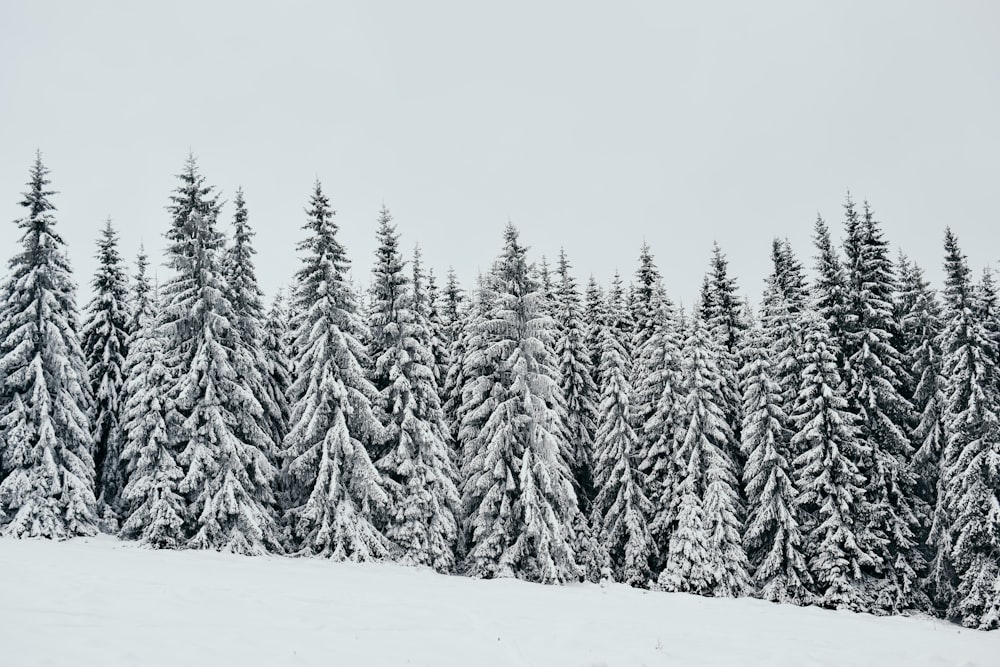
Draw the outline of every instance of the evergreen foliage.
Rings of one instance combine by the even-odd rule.
[[[565,427],[568,440],[572,447],[568,463],[572,470],[575,487],[581,511],[588,513],[590,502],[594,494],[593,466],[595,453],[594,444],[597,428],[597,403],[600,397],[589,366],[592,356],[586,345],[586,329],[582,321],[582,308],[575,280],[570,273],[570,265],[565,253],[561,250],[557,270],[558,282],[556,286],[556,326],[558,333],[555,349],[555,354],[559,362],[560,390],[566,406]]]
[[[864,500],[864,478],[859,471],[859,463],[866,454],[863,441],[857,439],[856,418],[848,409],[837,367],[837,357],[826,321],[821,315],[807,311],[804,318],[803,374],[793,414],[794,433],[791,444],[801,453],[793,462],[795,473],[794,479],[799,491],[797,503],[802,512],[802,530],[806,538],[806,554],[817,603],[827,607],[865,610],[869,599],[862,577],[862,568],[871,566],[874,557],[866,550],[859,537],[865,519],[859,510]]]
[[[92,431],[88,416],[92,401],[86,362],[80,343],[75,287],[63,240],[57,231],[47,170],[39,152],[31,168],[28,188],[19,204],[26,210],[16,223],[22,232],[19,251],[8,261],[9,272],[0,289],[0,423],[3,447],[0,453],[0,532],[3,536],[65,538],[96,533],[97,516]]]
[[[456,486],[457,475],[447,441],[448,432],[438,398],[428,299],[418,253],[414,258],[412,280],[404,274],[404,264],[398,249],[398,235],[384,206],[379,218],[378,245],[373,273],[371,313],[373,349],[380,352],[374,363],[376,381],[385,381],[379,396],[379,412],[384,418],[389,436],[384,455],[376,464],[387,480],[392,502],[386,532],[386,537],[401,549],[403,562],[430,566],[443,573],[454,569],[460,499]]]
[[[238,320],[222,270],[223,236],[216,226],[218,205],[197,169],[193,156],[189,158],[171,199],[172,226],[168,234],[168,264],[175,274],[164,286],[164,300],[160,323],[171,382],[168,393],[172,406],[167,422],[168,436],[184,472],[178,488],[186,500],[185,526],[189,535],[188,547],[209,548],[251,554],[282,550],[275,520],[272,487],[274,469],[267,457],[270,439],[260,426],[263,414],[260,402],[241,376],[246,347],[237,328]]]
[[[748,334],[745,366],[741,370],[742,408],[743,419],[740,443],[748,461],[743,473],[747,497],[748,515],[744,541],[755,589],[762,598],[774,601],[803,603],[809,600],[809,590],[812,583],[803,553],[804,545],[796,499],[798,494],[792,478],[793,474],[789,452],[788,421],[781,407],[781,387],[773,378],[766,341],[761,331]]]
[[[123,407],[122,392],[125,379],[124,373],[130,333],[129,325],[131,317],[129,312],[127,275],[118,249],[118,235],[108,218],[98,241],[98,269],[91,283],[94,294],[87,308],[87,318],[82,329],[82,345],[87,364],[94,404],[91,417],[98,503],[114,516],[120,509],[120,495],[122,487],[121,452],[121,420]]]
[[[480,419],[483,427],[466,440],[463,503],[469,547],[466,566],[476,577],[513,576],[549,584],[578,578],[581,573],[576,560],[574,527],[579,513],[570,470],[561,453],[565,450],[563,419],[564,404],[559,391],[557,360],[553,353],[553,321],[545,314],[545,298],[540,286],[529,274],[525,247],[519,243],[517,230],[509,224],[505,232],[505,249],[495,264],[490,287],[494,290],[489,316],[477,327],[489,344],[482,348],[470,347],[496,363],[490,377],[469,395],[490,396],[465,415],[463,431]]]
[[[296,376],[290,390],[291,415],[290,428],[284,443],[284,483],[288,491],[290,508],[286,515],[292,535],[292,547],[296,552],[357,561],[385,558],[390,552],[389,542],[380,528],[388,515],[390,500],[383,480],[369,456],[369,443],[386,441],[385,429],[380,425],[371,406],[379,394],[366,376],[367,355],[360,341],[369,330],[359,315],[356,297],[347,279],[349,263],[344,247],[337,239],[337,227],[327,198],[317,180],[307,211],[306,238],[297,245],[303,262],[297,273],[294,296],[296,315],[292,323],[296,352]]]

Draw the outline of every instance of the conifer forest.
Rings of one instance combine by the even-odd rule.
[[[369,224],[378,244],[373,269],[362,288],[349,279],[351,254],[337,237],[341,221],[321,183],[304,184],[295,271],[287,289],[265,298],[255,272],[253,193],[238,191],[227,206],[190,156],[164,200],[165,257],[123,257],[113,222],[93,226],[99,267],[94,276],[75,276],[60,232],[55,189],[40,153],[30,168],[0,298],[0,536],[59,540],[105,532],[158,549],[201,549],[360,561],[385,560],[476,578],[512,577],[542,584],[611,580],[639,588],[720,597],[744,597],[889,615],[925,612],[983,631],[1000,627],[1000,298],[994,274],[968,265],[957,228],[940,230],[944,283],[936,286],[886,238],[873,206],[847,196],[836,220],[815,219],[811,249],[774,239],[766,288],[751,304],[729,270],[724,244],[707,249],[699,300],[682,309],[663,285],[653,247],[638,247],[634,272],[603,284],[563,253],[552,262],[533,256],[512,223],[496,239],[497,254],[472,286],[403,249],[390,209],[373,210]],[[76,301],[81,282],[90,285],[88,303]]]

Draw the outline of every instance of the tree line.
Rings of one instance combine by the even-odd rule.
[[[231,228],[221,228],[222,201],[189,157],[169,198],[165,282],[153,284],[144,252],[129,271],[110,220],[99,235],[92,297],[81,318],[72,271],[57,227],[48,172],[38,155],[22,200],[21,239],[0,288],[0,535],[59,539],[105,531],[158,548],[209,548],[245,554],[279,553],[358,561],[388,559],[476,577],[514,577],[548,584],[610,578],[633,586],[714,596],[745,596],[884,614],[927,611],[982,630],[1000,625],[1000,310],[993,274],[975,279],[951,229],[944,233],[944,290],[936,292],[913,261],[893,254],[871,207],[846,198],[839,246],[822,218],[814,223],[814,269],[810,278],[787,240],[772,242],[772,268],[758,309],[741,298],[723,252],[715,245],[697,304],[686,312],[667,295],[651,249],[644,243],[632,282],[617,274],[606,290],[591,276],[582,290],[564,252],[555,265],[531,261],[515,227],[507,224],[498,256],[467,292],[450,269],[442,286],[417,252],[406,259],[389,209],[378,213],[376,259],[368,290],[354,288],[334,211],[318,180],[307,203],[293,284],[266,306],[255,274],[252,226],[242,191],[236,191]]]

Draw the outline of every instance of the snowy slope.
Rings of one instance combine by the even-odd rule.
[[[893,666],[945,665],[994,667],[1000,664],[1000,633],[975,632],[930,619],[882,618],[810,608],[787,607],[754,600],[717,600],[678,594],[648,593],[618,585],[549,587],[509,580],[478,581],[385,564],[339,564],[314,559],[248,558],[210,552],[150,551],[106,537],[63,542],[0,540],[0,666],[57,665],[281,666],[410,665],[485,667],[496,665],[575,666],[661,665],[780,666],[784,665]]]

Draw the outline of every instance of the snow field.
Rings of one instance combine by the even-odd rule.
[[[921,666],[994,667],[1000,664],[1000,633],[977,632],[929,618],[884,617],[781,605],[750,599],[732,600],[643,591],[616,584],[544,586],[513,580],[475,580],[392,564],[334,563],[323,559],[268,557],[251,558],[206,551],[155,551],[105,536],[60,542],[0,539],[0,664],[11,667],[50,666],[277,666],[422,665],[440,667],[677,665],[760,666],[917,667]]]

